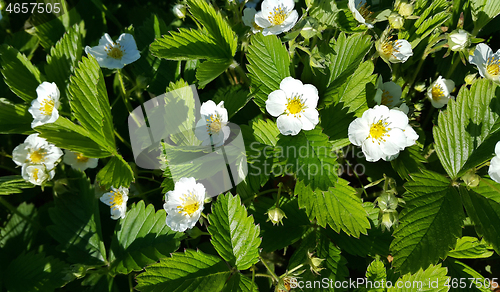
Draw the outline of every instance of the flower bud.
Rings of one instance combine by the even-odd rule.
[[[378,206],[382,212],[387,212],[392,210],[396,210],[398,205],[398,200],[396,196],[394,194],[386,192],[378,197],[377,200]]]
[[[461,178],[465,183],[467,186],[472,188],[478,186],[481,178],[476,174],[474,170],[468,172],[463,176]]]
[[[316,273],[314,274],[319,274],[322,269],[321,264],[325,259],[321,259],[313,256],[313,253],[309,253],[309,252],[307,253],[308,257],[307,264],[311,265],[310,266],[311,272]]]
[[[404,18],[400,15],[397,13],[394,12],[389,15],[388,20],[391,27],[391,28],[396,29],[400,29],[403,27],[404,23]]]
[[[447,35],[448,44],[450,49],[453,51],[461,51],[468,47],[470,45],[470,41],[468,32],[462,29],[460,29],[454,31]]]
[[[414,5],[412,4],[403,2],[403,3],[400,4],[399,9],[399,14],[403,16],[403,17],[407,17],[412,15],[414,10]]]
[[[395,211],[391,212],[387,212],[382,214],[380,221],[381,221],[382,229],[386,229],[389,231],[392,226],[397,227],[399,222],[399,216],[397,212]]]
[[[180,4],[176,4],[173,8],[172,10],[175,16],[180,19],[184,19],[186,15],[186,7],[184,5]]]
[[[464,80],[466,84],[466,85],[470,85],[475,81],[477,73],[473,73],[475,74],[468,74],[464,79]]]
[[[280,208],[276,207],[271,207],[266,214],[268,215],[268,220],[266,221],[270,221],[274,224],[273,225],[282,223],[283,225],[282,220],[283,218],[287,218],[284,212]]]

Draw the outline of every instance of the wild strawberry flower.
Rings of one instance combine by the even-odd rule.
[[[369,11],[369,7],[366,0],[349,0],[348,3],[348,7],[352,13],[355,19],[362,24],[364,24],[370,29],[374,27],[368,20],[372,14],[373,13]]]
[[[33,128],[44,124],[53,123],[59,118],[58,109],[60,103],[59,101],[60,93],[56,83],[43,82],[36,89],[37,95],[37,99],[32,101],[31,106],[28,110],[32,115],[34,119],[30,126]]]
[[[470,40],[468,32],[462,29],[460,29],[452,32],[447,35],[447,39],[449,48],[453,51],[461,51],[467,48],[470,44]]]
[[[38,136],[38,133],[29,135],[24,142],[16,147],[13,151],[12,158],[15,163],[19,166],[35,164],[38,165],[45,165],[48,170],[52,170],[55,166],[57,162],[63,154],[62,150],[54,145],[47,142],[47,140]]]
[[[107,33],[101,38],[98,45],[94,47],[86,46],[85,51],[88,55],[92,55],[97,61],[101,67],[112,69],[121,69],[126,65],[134,62],[140,58],[140,53],[137,48],[134,38],[131,34],[123,33],[115,43]]]
[[[389,39],[385,39],[383,40],[381,39],[376,42],[376,48],[378,52],[381,57],[386,63],[390,62],[391,63],[403,63],[407,61],[409,57],[413,56],[413,52],[410,43],[406,40],[400,39],[393,41]]]
[[[384,105],[376,105],[374,108],[366,110],[361,117],[350,123],[348,130],[348,136],[351,143],[357,146],[361,146],[367,161],[374,162],[381,159],[389,161],[397,157],[400,151],[409,146],[410,142],[415,138],[412,132],[410,134],[410,129],[414,132],[412,128],[408,124],[408,117],[401,111],[394,109],[390,109]],[[408,138],[406,132],[408,131],[409,136]]]
[[[178,18],[180,19],[184,19],[186,15],[186,9],[185,5],[181,4],[176,4],[172,9],[173,14]]]
[[[255,23],[255,16],[257,12],[254,8],[248,8],[248,7],[243,10],[243,14],[242,19],[244,24],[249,27],[251,28],[253,34],[254,33],[255,34],[261,31],[262,31],[263,28],[259,26]]]
[[[318,91],[314,85],[308,84],[303,84],[300,80],[289,77],[285,77],[280,84],[280,89],[270,93],[266,102],[266,109],[272,116],[277,117],[277,126],[282,135],[297,135],[302,130],[312,130],[319,123],[319,114],[316,108],[319,98]]]
[[[188,178],[184,177],[175,183],[174,191],[166,192],[164,208],[167,212],[166,223],[172,230],[179,232],[183,232],[187,229],[191,229],[199,219],[204,207],[204,202],[206,194],[206,190],[202,183],[197,183],[193,177]]]
[[[50,170],[48,170],[46,166],[42,164],[24,164],[22,168],[22,175],[23,179],[35,185],[41,185],[45,182],[51,180],[55,175],[55,171],[54,169]]]
[[[494,54],[490,47],[482,43],[477,45],[475,49],[474,54],[469,56],[469,62],[474,65],[476,65],[481,76],[491,80],[495,82],[500,82],[500,49]]]
[[[495,156],[491,159],[490,164],[488,171],[488,173],[491,179],[498,183],[500,183],[500,141],[496,143],[495,150]]]
[[[439,76],[438,79],[433,82],[429,87],[427,91],[427,97],[435,108],[441,108],[448,103],[449,99],[454,97],[449,94],[455,89],[455,84],[453,80],[443,78],[442,76]]]
[[[384,83],[381,76],[377,79],[377,91],[374,100],[378,105],[384,105],[392,109],[397,109],[402,111],[406,114],[408,114],[409,110],[408,106],[405,104],[401,98],[402,94],[402,88],[397,84],[391,81]]]
[[[228,115],[227,110],[223,107],[224,103],[223,101],[216,105],[212,100],[203,103],[200,109],[201,118],[196,125],[195,134],[198,139],[202,141],[203,146],[213,145],[216,147],[221,146],[230,135],[230,129],[227,125],[228,121]]]
[[[100,201],[111,207],[111,218],[115,220],[121,219],[125,218],[125,213],[126,215],[128,197],[129,189],[121,186],[117,190],[114,186],[110,192],[105,193],[100,197]]]
[[[64,163],[69,165],[74,169],[82,171],[86,170],[88,168],[93,168],[97,167],[98,163],[98,159],[96,158],[90,158],[85,156],[81,153],[73,152],[68,150],[64,150],[65,156],[64,154],[63,161]]]
[[[262,32],[264,36],[271,35],[277,35],[283,32],[286,32],[293,28],[296,23],[298,19],[298,14],[296,10],[294,10],[294,4],[295,4],[293,0],[264,0],[261,5],[261,10],[255,16],[255,23],[259,26],[263,28]]]

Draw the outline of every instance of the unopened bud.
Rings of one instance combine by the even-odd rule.
[[[466,85],[470,85],[475,81],[477,73],[473,73],[475,74],[468,74],[464,79],[464,80],[466,84]]]
[[[384,229],[390,230],[390,229],[392,226],[397,227],[399,222],[399,216],[397,212],[398,211],[392,211],[390,212],[386,212],[382,214],[380,221],[381,221],[382,229],[386,228]]]
[[[310,266],[311,272],[316,273],[314,274],[319,274],[319,273],[323,268],[321,267],[321,263],[326,259],[321,259],[313,256],[313,253],[309,253],[309,252],[307,253],[308,257],[307,264],[311,265]]]
[[[180,19],[184,19],[186,15],[186,7],[184,5],[180,4],[176,4],[173,8],[172,10],[175,16]]]
[[[274,224],[272,225],[279,224],[283,224],[282,221],[283,218],[287,218],[284,212],[284,211],[277,207],[273,207],[269,209],[267,213],[268,217],[268,220],[266,221],[270,221]]]
[[[377,198],[377,202],[378,206],[382,212],[393,211],[391,210],[396,210],[398,206],[398,200],[396,196],[394,194],[390,193],[384,193]]]
[[[414,10],[414,5],[412,4],[403,2],[403,3],[400,4],[399,9],[399,14],[403,16],[403,17],[407,17],[412,15]]]
[[[391,27],[391,28],[396,29],[400,29],[403,27],[404,23],[404,18],[400,15],[397,13],[394,12],[389,15],[388,20]]]
[[[449,48],[453,51],[461,51],[468,47],[470,45],[470,41],[468,32],[462,29],[460,29],[454,31],[447,35],[448,44]]]
[[[480,181],[480,177],[476,174],[474,170],[468,172],[463,176],[461,178],[465,183],[467,186],[472,188],[478,186]]]

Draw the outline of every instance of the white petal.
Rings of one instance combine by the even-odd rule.
[[[259,11],[255,16],[254,20],[257,25],[263,28],[266,28],[272,25],[269,21],[267,17],[264,15],[262,11]]]
[[[286,135],[297,135],[300,131],[302,129],[302,125],[301,121],[297,118],[294,117],[294,115],[281,115],[277,120],[277,126],[280,131],[281,134]]]
[[[303,124],[302,129],[305,130],[312,130],[319,122],[319,115],[318,111],[314,108],[307,108],[301,113],[302,119],[301,117],[301,121]],[[306,126],[304,120],[310,121],[308,122],[311,123]]]
[[[404,131],[404,133],[406,137],[406,146],[404,147],[409,147],[415,144],[419,137],[419,136],[411,126],[411,125],[408,124],[405,128]]]
[[[348,137],[351,143],[357,146],[361,146],[364,141],[366,140],[369,135],[370,127],[363,118],[358,118],[351,122],[348,128]]]
[[[496,143],[495,150],[495,154],[499,156],[500,156],[500,141]]]
[[[488,173],[492,180],[496,181],[494,182],[500,183],[500,157],[498,156],[492,157],[488,171]]]
[[[283,114],[286,109],[287,101],[286,96],[287,98],[286,93],[282,90],[275,90],[269,94],[268,98],[266,101],[266,109],[272,116],[277,117],[282,114]]]
[[[390,128],[395,128],[404,129],[408,123],[409,121],[407,115],[401,111],[392,109],[391,108],[389,116],[387,120],[388,123]]]
[[[243,10],[243,14],[242,18],[243,22],[246,26],[253,27],[253,24],[255,16],[257,12],[254,8],[248,8],[248,7]]]
[[[281,32],[287,32],[292,29],[295,25],[299,17],[297,11],[295,10],[293,10],[288,16],[285,20],[281,25],[282,29]]]
[[[405,134],[402,129],[396,128],[394,128],[386,134],[389,134],[384,137],[385,141],[386,142],[381,142],[381,146],[382,150],[386,155],[391,156],[397,154],[397,153],[405,148],[407,143],[407,138]]]
[[[379,160],[383,157],[385,157],[385,155],[382,150],[379,144],[375,140],[370,139],[366,140],[362,143],[362,151],[365,155],[367,161],[372,162],[378,161]]]
[[[201,105],[200,112],[201,115],[208,116],[208,117],[216,113],[217,107],[217,106],[214,101],[210,100],[208,100]]]
[[[290,98],[295,94],[302,92],[303,88],[303,83],[299,80],[292,77],[286,77],[281,81],[280,85],[280,89],[284,91],[285,92],[287,97]]]
[[[314,129],[315,125],[315,124],[310,121],[304,114],[301,114],[298,118],[300,121],[302,125],[301,129],[304,130],[310,130]]]
[[[305,100],[305,105],[309,108],[316,108],[319,98],[318,91],[316,87],[314,85],[310,84],[304,84],[302,88],[302,93]]]

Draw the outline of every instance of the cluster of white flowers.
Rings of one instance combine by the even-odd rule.
[[[58,87],[55,83],[44,82],[38,86],[36,90],[37,94],[37,99],[32,100],[31,106],[28,111],[31,113],[34,119],[30,126],[33,128],[44,124],[53,123],[59,118],[58,108],[60,104],[59,100],[60,94]]]
[[[105,203],[106,205],[110,206],[111,218],[115,220],[125,218],[125,213],[126,215],[128,197],[129,189],[124,187],[120,187],[118,188],[112,187],[110,192],[104,193],[100,198],[101,202]]]
[[[41,185],[54,177],[55,173],[55,169],[63,153],[61,149],[52,144],[48,143],[46,139],[37,136],[39,134],[32,134],[27,137],[25,141],[14,149],[12,155],[13,160],[17,165],[22,167],[22,176],[25,180],[37,185]]]
[[[264,0],[261,5],[261,11],[257,12],[254,8],[246,8],[244,11],[243,20],[244,24],[252,28],[252,33],[257,33],[261,30],[263,35],[277,35],[288,31],[294,27],[298,19],[298,14],[294,7],[295,4],[293,0]]]
[[[351,143],[357,146],[361,146],[367,161],[374,162],[381,159],[388,161],[395,159],[404,148],[414,145],[418,139],[418,135],[409,124],[408,116],[403,111],[395,109],[390,109],[384,105],[376,105],[374,108],[366,110],[361,117],[356,119],[349,125],[348,132],[348,136]]]
[[[445,79],[441,76],[439,76],[438,79],[433,82],[429,87],[427,91],[427,96],[431,103],[435,108],[441,108],[448,103],[449,99],[454,98],[449,94],[454,90],[455,86],[455,82],[449,79]]]
[[[266,109],[272,116],[277,117],[277,126],[282,135],[297,135],[302,130],[312,130],[319,123],[319,114],[316,108],[319,98],[318,91],[316,87],[310,84],[304,84],[299,80],[289,77],[285,77],[280,84],[280,89],[270,93],[266,102]]]
[[[122,33],[116,42],[113,41],[109,35],[106,33],[101,38],[98,45],[94,47],[86,46],[85,51],[88,55],[92,55],[97,61],[101,67],[112,69],[121,69],[126,65],[134,62],[140,58],[140,52],[138,51],[136,43],[133,36],[127,33]]]
[[[212,100],[203,103],[200,109],[201,117],[196,126],[195,134],[198,139],[202,141],[202,145],[205,146],[211,145],[215,147],[221,146],[228,138],[230,134],[230,129],[227,125],[228,121],[228,115],[227,110],[223,107],[224,103],[222,100],[217,106]]]

